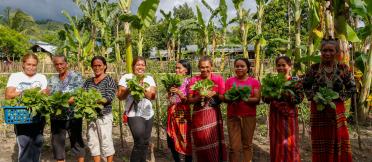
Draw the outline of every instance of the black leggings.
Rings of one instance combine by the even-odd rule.
[[[175,162],[181,162],[181,160],[187,162],[192,162],[192,156],[190,155],[185,155],[181,154],[175,150],[175,148],[173,139],[168,136],[170,135],[167,135],[167,140],[168,146],[170,149],[172,153],[173,158]]]
[[[146,162],[146,158],[148,150],[149,141],[150,141],[151,134],[153,123],[153,118],[146,120],[144,118],[140,117],[128,117],[128,124],[132,134],[134,140],[134,144],[130,159],[130,162]]]
[[[72,154],[77,157],[84,157],[85,155],[85,148],[84,150],[85,145],[83,141],[82,134],[82,119],[59,120],[52,119],[51,121],[52,143],[53,152],[55,160],[64,160],[65,158],[65,148],[66,132],[67,134],[68,132],[70,141]]]

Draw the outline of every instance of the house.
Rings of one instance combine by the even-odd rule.
[[[45,63],[47,64],[51,64],[52,62],[51,57],[56,54],[57,48],[57,47],[48,43],[40,41],[36,41],[32,40],[30,41],[33,45],[30,49],[35,53],[38,55],[40,61]]]

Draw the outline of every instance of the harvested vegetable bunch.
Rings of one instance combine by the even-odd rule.
[[[166,77],[163,77],[161,81],[164,86],[166,90],[168,90],[172,87],[177,87],[181,86],[182,82],[182,76],[174,74],[170,74],[168,73],[164,76]]]
[[[36,116],[37,115],[43,116],[49,119],[51,113],[53,113],[53,110],[50,105],[50,101],[47,94],[45,94],[41,92],[41,88],[31,88],[33,89],[28,89],[23,91],[20,96],[16,97],[15,99],[9,100],[6,101],[6,105],[13,106],[24,106],[28,108],[30,112],[32,117]]]
[[[91,121],[96,120],[99,115],[99,111],[103,110],[103,105],[97,103],[102,102],[103,102],[104,98],[102,97],[100,92],[93,88],[92,88],[87,91],[82,88],[80,88],[74,91],[74,105],[75,107],[73,111],[74,111],[74,117],[77,118],[85,118],[89,121]]]
[[[145,83],[141,84],[142,80],[143,80],[144,76],[141,77],[135,76],[131,79],[127,80],[127,84],[128,88],[130,91],[130,93],[134,100],[135,101],[137,102],[141,100],[145,97],[144,93],[146,88],[149,87],[149,84],[144,82]]]
[[[192,86],[191,85],[191,89],[195,91],[198,91],[199,92],[201,96],[206,96],[208,95],[208,91],[213,89],[212,88],[214,87],[214,82],[209,79],[206,79],[198,81]]]
[[[318,92],[316,92],[315,96],[313,98],[317,105],[317,110],[320,111],[324,110],[327,107],[325,106],[330,106],[331,108],[336,109],[336,105],[331,101],[339,98],[339,94],[331,89],[330,89],[326,87],[320,87]]]
[[[59,91],[55,93],[49,97],[49,98],[51,105],[54,111],[52,115],[55,116],[60,116],[65,115],[66,111],[68,110],[70,106],[68,102],[68,101],[72,95],[71,93],[63,93]]]
[[[291,94],[295,94],[294,93],[291,89],[293,86],[294,81],[288,81],[283,74],[279,74],[275,75],[271,74],[268,74],[262,81],[262,96],[265,97],[275,99],[281,99],[284,92],[287,92]]]
[[[242,100],[246,102],[247,102],[251,93],[251,87],[247,86],[239,87],[235,85],[237,84],[233,84],[232,88],[227,91],[224,95],[227,100],[232,101]]]

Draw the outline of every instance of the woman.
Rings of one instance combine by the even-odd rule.
[[[23,71],[21,72],[11,74],[8,81],[5,92],[5,99],[12,99],[17,97],[21,95],[22,91],[33,88],[41,88],[44,93],[46,93],[47,84],[47,80],[45,76],[41,74],[36,73],[38,61],[38,57],[32,53],[30,53],[23,56],[22,61],[22,65]],[[14,125],[18,146],[18,162],[39,162],[40,158],[41,151],[43,143],[43,131],[45,123],[44,119],[40,120],[42,121],[29,124],[18,124]]]
[[[187,91],[189,87],[190,78],[185,78],[181,86],[179,87],[172,87],[169,92],[175,94],[169,96],[170,104],[168,107],[167,133],[167,138],[168,146],[172,152],[173,158],[175,162],[180,162],[181,160],[180,156],[185,156],[184,158],[186,162],[192,162],[192,155],[191,132],[191,120],[190,107],[187,101]],[[191,75],[191,65],[188,61],[184,60],[180,60],[176,65],[176,74],[182,76]]]
[[[193,110],[192,121],[192,133],[195,153],[197,161],[201,162],[205,162],[210,161],[217,162],[226,161],[227,159],[225,141],[224,143],[223,125],[220,107],[221,100],[223,99],[223,95],[225,87],[223,78],[220,76],[212,73],[212,61],[209,57],[203,56],[199,61],[198,66],[200,71],[200,75],[193,77],[190,82],[190,87],[198,81],[207,79],[212,80],[214,84],[213,89],[208,91],[207,95],[201,96],[198,92],[191,89],[189,90],[188,99],[189,102],[194,104]],[[206,101],[205,103],[202,101]]]
[[[270,143],[270,154],[271,162],[298,162],[301,160],[299,151],[298,142],[298,111],[296,105],[302,102],[304,96],[302,84],[295,79],[295,78],[291,76],[292,63],[289,57],[285,56],[281,56],[275,59],[276,69],[279,74],[283,74],[288,81],[292,81],[293,87],[290,89],[294,92],[293,94],[286,92],[283,93],[281,99],[277,99],[265,98],[263,99],[265,102],[270,104],[269,129]]]
[[[248,162],[252,161],[253,154],[252,145],[253,136],[256,124],[256,107],[260,100],[260,85],[259,81],[252,77],[249,77],[250,65],[249,60],[244,58],[240,58],[235,60],[234,64],[235,72],[235,76],[227,79],[225,84],[226,92],[230,89],[235,85],[238,87],[242,87],[246,86],[251,87],[251,92],[250,96],[247,101],[237,100],[239,101],[230,101],[225,98],[227,105],[227,124],[229,136],[230,147],[229,158],[230,162],[237,162],[241,161]],[[240,151],[243,148],[243,155],[241,160]]]
[[[154,100],[156,93],[156,85],[154,80],[151,76],[145,75],[146,65],[146,60],[142,57],[136,57],[133,61],[132,66],[134,74],[126,74],[122,76],[119,82],[119,87],[117,95],[120,100],[126,99],[126,111],[125,113],[128,117],[128,124],[134,139],[134,144],[130,159],[131,162],[146,162],[146,157],[148,150],[149,143],[153,124],[153,118],[154,112],[152,108],[152,104],[150,100]],[[144,95],[146,97],[138,101],[134,101],[132,96],[130,94],[130,89],[128,89],[127,81],[135,77],[139,77],[144,79],[140,81],[142,85],[146,83],[150,86],[145,89]]]
[[[335,40],[331,39],[329,40],[323,40],[321,46],[321,62],[312,65],[304,77],[303,84],[308,100],[311,101],[311,130],[312,152],[312,161],[319,162],[319,161],[326,162],[352,162],[352,155],[351,148],[345,115],[345,106],[344,101],[350,97],[356,91],[355,82],[348,66],[336,61],[336,57],[339,52],[339,43]],[[316,107],[317,103],[312,99],[322,86],[332,89],[334,91],[339,93],[339,98],[332,101],[336,105],[336,109],[333,109],[328,106],[322,111],[318,111]]]
[[[115,96],[117,86],[114,80],[109,76],[106,73],[107,66],[105,58],[101,56],[95,56],[91,61],[91,66],[95,76],[86,80],[83,86],[86,90],[93,88],[97,89],[105,100],[103,102],[99,101],[104,107],[100,113],[100,117],[94,121],[91,121],[88,126],[87,140],[88,146],[91,152],[91,155],[94,161],[95,162],[99,162],[102,157],[106,158],[106,162],[112,162],[115,152],[112,137],[112,125],[113,121],[112,108],[111,104]]]

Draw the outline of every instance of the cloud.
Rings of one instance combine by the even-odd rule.
[[[0,0],[0,10],[1,12],[8,6],[14,9],[18,8],[31,15],[36,19],[53,19],[53,20],[66,22],[67,20],[66,19],[60,11],[64,10],[68,11],[70,15],[77,16],[82,14],[79,8],[74,4],[72,0]]]

